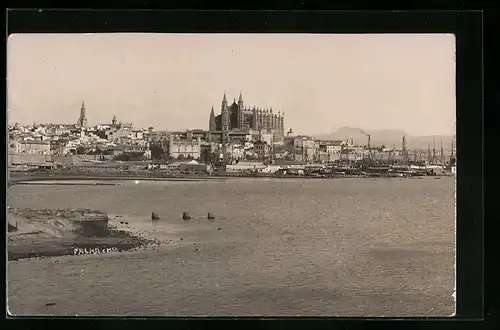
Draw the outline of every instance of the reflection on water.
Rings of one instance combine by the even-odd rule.
[[[158,250],[115,255],[63,257],[56,264],[53,259],[9,263],[9,309],[15,313],[99,315],[339,315],[377,316],[414,315],[450,315],[453,311],[455,213],[454,208],[454,178],[438,180],[426,178],[422,180],[374,179],[304,180],[242,179],[223,181],[178,182],[170,181],[121,181],[117,186],[14,186],[8,189],[10,207],[83,208],[98,209],[113,215],[115,224],[125,220],[132,229],[170,242]],[[157,223],[151,222],[151,211],[161,216]],[[193,220],[182,221],[182,212],[189,212]],[[55,306],[45,307],[47,297],[55,301]],[[213,212],[217,219],[211,221],[206,218],[208,212]]]

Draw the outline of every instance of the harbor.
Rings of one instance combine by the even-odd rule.
[[[195,170],[183,168],[178,164],[169,168],[152,168],[149,163],[119,164],[112,166],[102,166],[94,164],[90,166],[76,166],[58,169],[47,169],[33,168],[22,171],[9,171],[9,184],[17,184],[28,181],[51,180],[71,180],[99,178],[111,180],[116,179],[129,179],[158,180],[162,179],[181,180],[194,180],[248,177],[257,178],[290,178],[313,179],[362,178],[407,178],[429,176],[439,177],[456,175],[456,165],[450,162],[443,166],[439,165],[425,164],[420,163],[403,165],[399,164],[369,163],[365,162],[338,164],[289,164],[269,164],[262,162],[242,162],[222,168],[213,168],[203,165],[197,166]]]
[[[292,315],[303,314],[352,316],[374,313],[378,315],[407,315],[410,308],[413,315],[450,315],[454,309],[452,294],[454,275],[454,181],[452,177],[412,179],[355,179],[321,180],[296,178],[270,179],[243,177],[199,181],[173,180],[121,180],[117,186],[72,186],[14,185],[8,190],[10,208],[52,210],[67,208],[100,210],[108,215],[110,224],[118,229],[157,243],[157,247],[131,251],[94,254],[85,254],[85,249],[128,248],[132,239],[99,237],[70,240],[65,237],[46,239],[35,246],[31,243],[37,236],[15,243],[9,251],[15,259],[22,252],[50,255],[50,249],[56,249],[50,258],[9,261],[8,271],[10,311],[16,314],[94,315],[98,312],[107,315],[156,315],[245,314],[249,309],[256,314]],[[32,279],[33,274],[45,274],[51,281],[41,285]],[[212,212],[215,219],[209,221],[207,213]],[[133,283],[134,290],[122,290]],[[152,221],[152,211],[160,218]],[[56,256],[65,253],[70,256]]]
[[[9,35],[7,64],[8,117],[7,148],[7,288],[8,316],[179,317],[335,317],[446,317],[462,311],[456,309],[456,182],[457,150],[454,125],[456,109],[456,37],[451,34],[385,34],[129,33],[18,33]],[[35,9],[37,19],[51,13]]]

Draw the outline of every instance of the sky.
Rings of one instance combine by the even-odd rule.
[[[7,69],[8,123],[76,123],[84,100],[89,125],[110,123],[114,114],[119,121],[131,122],[138,127],[153,127],[157,130],[207,129],[211,107],[219,114],[224,91],[230,103],[242,93],[246,105],[285,111],[285,128],[300,134],[325,134],[345,126],[366,129],[402,129],[412,135],[453,134],[455,119],[455,37],[451,34],[322,34],[147,34],[110,33],[106,34],[17,34],[9,36],[7,47]]]

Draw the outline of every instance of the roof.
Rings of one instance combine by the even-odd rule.
[[[260,164],[264,163],[262,161],[258,160],[242,160],[238,162],[238,164],[253,165]]]
[[[50,145],[50,141],[34,140],[24,140],[19,142],[22,144],[37,144]]]
[[[303,165],[307,168],[321,168],[325,167],[324,165],[320,164],[305,164],[307,165]]]
[[[282,145],[275,145],[274,148],[274,152],[277,153],[286,152],[286,150],[284,146]]]
[[[275,161],[275,165],[304,165],[307,163],[303,161],[290,160],[278,159]]]
[[[165,160],[152,160],[148,162],[150,163],[148,164],[154,164],[152,165],[159,164],[165,164],[169,163]]]
[[[250,129],[248,128],[239,128],[238,129],[234,129],[228,133],[231,135],[244,134],[250,134]]]
[[[120,163],[97,163],[91,162],[93,163],[85,163],[74,165],[73,166],[78,168],[79,167],[92,167],[111,168],[117,168],[125,166],[129,165],[128,164]]]
[[[320,144],[325,145],[330,145],[339,146],[345,141],[341,140],[320,140]]]
[[[175,161],[177,162],[168,163],[168,166],[178,166],[184,164],[192,164],[192,163],[185,161]]]
[[[226,165],[227,167],[232,168],[263,168],[268,167],[261,162],[258,163],[254,162],[240,162],[236,164],[230,164]]]

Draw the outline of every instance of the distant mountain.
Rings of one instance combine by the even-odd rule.
[[[331,140],[338,140],[353,139],[355,144],[360,145],[367,145],[368,141],[367,133],[371,135],[371,146],[379,146],[384,145],[387,147],[391,147],[402,148],[402,136],[406,136],[407,149],[425,149],[433,147],[433,139],[435,142],[435,149],[441,149],[441,138],[443,142],[443,149],[450,149],[452,144],[453,136],[442,135],[430,136],[412,136],[408,134],[403,130],[392,129],[374,130],[364,130],[360,128],[343,127],[333,132],[328,134],[313,136],[318,139]]]

